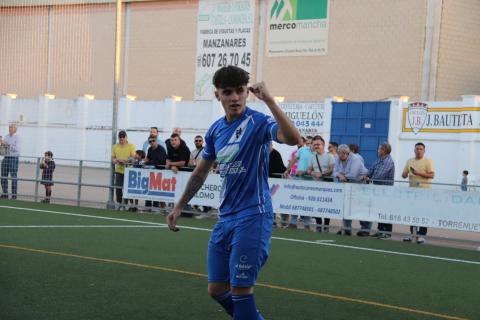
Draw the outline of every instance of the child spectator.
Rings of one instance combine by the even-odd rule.
[[[136,149],[134,158],[132,162],[132,167],[137,168],[143,168],[144,161],[146,156],[144,151],[142,150],[137,150]],[[130,205],[128,211],[136,212],[138,210],[137,205],[138,207],[139,200],[137,199],[129,199]]]
[[[468,182],[468,176],[469,172],[466,170],[464,170],[462,174],[461,189],[463,191],[468,191],[468,186],[467,188]]]
[[[44,154],[44,158],[41,160],[40,167],[42,170],[42,179],[41,184],[44,185],[45,189],[46,196],[44,200],[40,201],[43,203],[50,203],[50,200],[52,192],[52,186],[54,185],[53,180],[53,173],[55,169],[55,163],[53,159],[53,153],[50,151],[46,151]]]

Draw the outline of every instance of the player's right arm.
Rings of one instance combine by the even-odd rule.
[[[175,205],[173,209],[167,217],[167,223],[170,230],[175,231],[179,230],[176,226],[176,219],[180,216],[182,208],[191,200],[202,186],[208,175],[215,161],[216,160],[209,160],[203,159],[199,161],[195,169],[189,179],[186,187],[179,201]]]

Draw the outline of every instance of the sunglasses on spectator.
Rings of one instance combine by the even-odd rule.
[[[152,143],[156,141],[157,140],[149,140],[149,143]]]

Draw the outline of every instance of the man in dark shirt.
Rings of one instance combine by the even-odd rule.
[[[144,164],[148,166],[153,166],[156,168],[163,168],[166,164],[167,159],[167,155],[166,151],[162,146],[158,144],[157,136],[151,134],[148,139],[149,146],[147,153],[147,155],[145,159]],[[164,202],[153,201],[153,207],[157,208],[159,207],[163,209],[167,206]],[[145,204],[146,208],[147,207],[146,211],[151,211],[152,201],[146,199]]]
[[[181,144],[181,140],[178,134],[175,133],[171,135],[170,140],[171,149],[168,150],[167,155],[166,168],[171,169],[175,173],[182,167],[186,167],[189,161],[190,157],[190,151],[186,145]]]
[[[175,134],[179,136],[180,142],[181,145],[187,147],[186,142],[182,139],[181,138],[181,132],[182,132],[181,128],[180,128],[177,127],[173,129],[172,135]],[[167,154],[170,154],[171,152],[172,147],[171,142],[171,137],[166,140],[165,141]],[[187,163],[188,165],[188,162]]]
[[[273,148],[273,144],[271,142],[270,146],[270,150],[269,169],[269,177],[272,177],[281,178],[283,173],[287,170],[283,162],[281,155],[277,150]]]
[[[147,155],[145,160],[145,164],[148,165],[154,166],[157,168],[161,166],[166,166],[167,156],[166,150],[163,147],[159,145],[157,140],[155,136],[151,135],[148,140],[150,146],[148,149]]]

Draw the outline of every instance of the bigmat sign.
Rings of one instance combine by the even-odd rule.
[[[338,219],[364,220],[376,222],[433,227],[437,228],[476,232],[480,232],[480,194],[476,192],[465,192],[449,190],[410,188],[403,186],[388,186],[357,184],[349,184],[287,179],[279,179],[271,178],[269,182],[274,211],[278,213],[282,213]],[[190,172],[179,172],[175,174],[169,170],[126,168],[123,190],[125,198],[171,202],[175,202],[179,200],[191,174]],[[221,180],[220,176],[216,174],[211,174],[189,204],[209,206],[218,208],[220,202]]]

